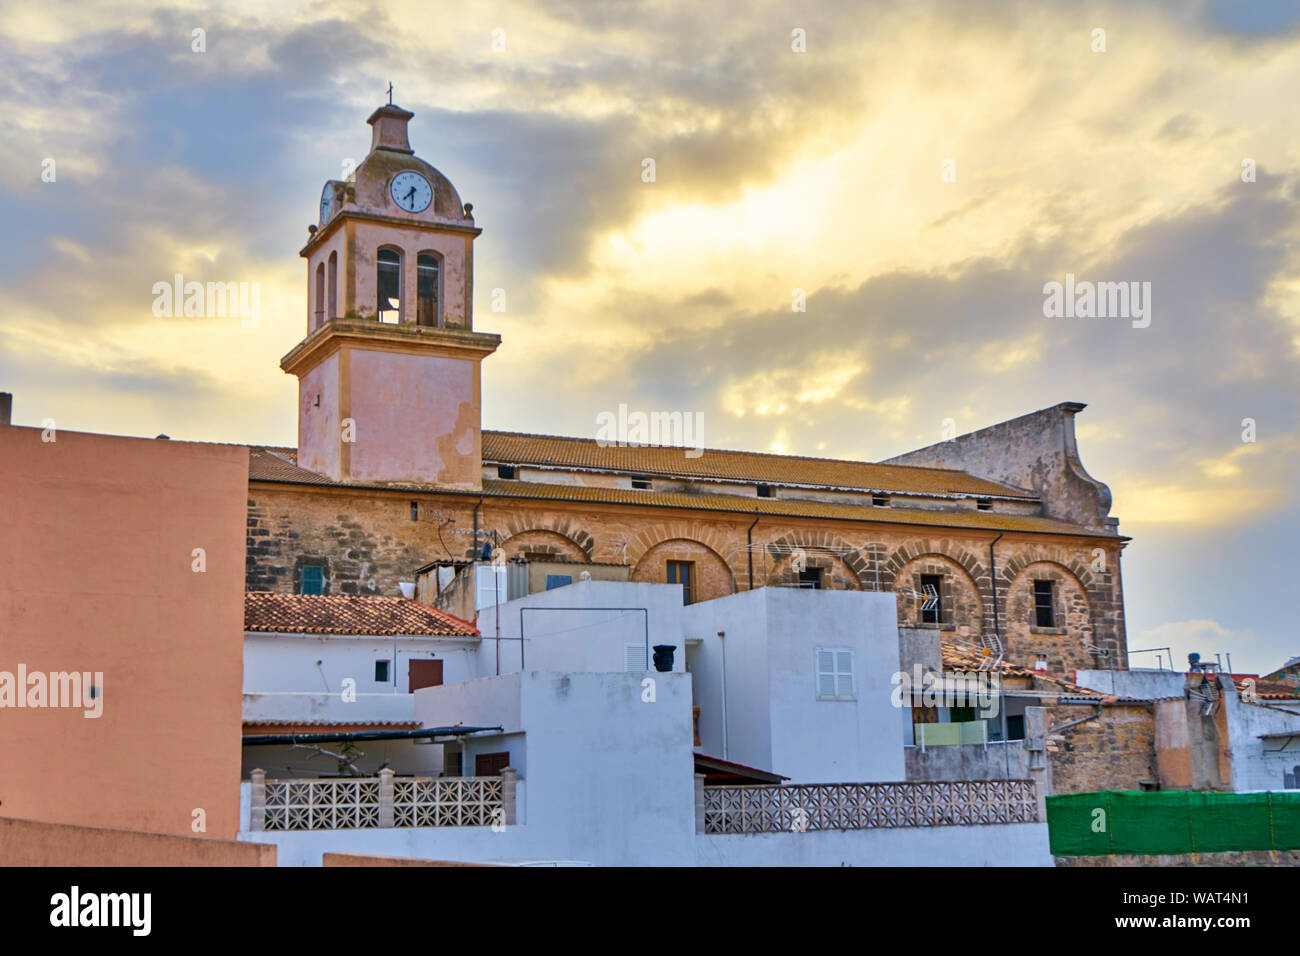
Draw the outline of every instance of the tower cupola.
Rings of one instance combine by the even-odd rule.
[[[317,222],[300,254],[308,261],[307,336],[280,362],[283,370],[300,378],[299,465],[339,480],[385,481],[479,487],[481,481],[480,362],[499,346],[499,336],[472,331],[472,242],[481,233],[450,181],[409,147],[408,125],[414,114],[390,102],[374,111],[368,121],[372,129],[370,152],[346,179],[325,182]]]

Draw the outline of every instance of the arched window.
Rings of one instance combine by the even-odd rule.
[[[314,329],[320,326],[324,319],[325,285],[325,275],[324,264],[320,263],[317,267],[315,278],[314,313],[312,328]]]
[[[395,324],[401,321],[401,301],[402,273],[401,254],[396,250],[386,248],[378,250],[377,259],[377,314],[380,322]]]
[[[329,257],[327,279],[327,308],[326,319],[332,319],[338,317],[337,300],[338,266],[338,257],[337,252],[332,252]]]
[[[422,253],[417,256],[418,300],[417,325],[435,327],[441,325],[441,318],[439,312],[439,282],[440,278],[439,261],[435,255],[428,253]]]

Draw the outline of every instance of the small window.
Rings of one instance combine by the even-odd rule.
[[[683,588],[683,603],[689,605],[693,600],[692,590],[693,578],[693,563],[681,561],[667,561],[667,583],[674,584],[681,584]]]
[[[517,471],[515,466],[511,465],[498,465],[497,469],[499,478],[512,480],[517,478]]]
[[[993,503],[991,499],[977,499],[977,509],[981,511],[991,511],[993,508]]]
[[[1025,740],[1024,715],[1006,715],[1007,737],[1008,740]]]
[[[419,521],[419,507],[418,502],[412,501],[410,504],[410,520],[415,521]]]
[[[642,490],[649,490],[652,488],[651,479],[647,476],[632,476],[631,481],[631,485],[633,489]]]
[[[325,321],[325,292],[326,288],[325,267],[323,262],[317,265],[315,284],[315,321],[312,328],[317,327]]]
[[[1035,623],[1038,628],[1050,628],[1055,627],[1055,616],[1053,586],[1052,580],[1034,580],[1034,587]]]
[[[329,257],[328,264],[327,294],[328,310],[325,318],[330,319],[337,316],[338,256],[337,252],[332,252]]]
[[[822,589],[822,573],[821,569],[815,568],[809,568],[800,571],[798,574],[798,586],[802,589]]]
[[[439,325],[438,306],[439,262],[435,256],[428,254],[419,254],[417,258],[417,325],[434,327]]]
[[[943,606],[942,575],[921,575],[921,591],[923,596],[921,611],[921,623],[939,625],[942,621]]]
[[[772,498],[776,497],[774,487],[766,484],[759,484],[757,487],[757,496],[763,498]]]
[[[568,585],[572,583],[572,575],[546,574],[545,589],[550,590]]]
[[[300,588],[299,593],[305,595],[324,595],[324,570],[322,566],[316,565],[303,565],[300,570]]]
[[[386,660],[376,660],[374,670],[374,680],[378,683],[387,683],[390,679],[390,661]]]
[[[973,722],[976,718],[976,711],[974,707],[952,707],[949,711],[949,720],[953,723]]]
[[[816,654],[817,684],[817,699],[852,699],[854,695],[853,666],[853,652],[848,650],[830,649],[817,649]]]
[[[890,501],[889,496],[882,494],[872,494],[872,503],[873,507],[888,507]]]
[[[377,255],[377,316],[380,322],[394,324],[400,322],[401,308],[401,254],[391,249],[380,249]]]
[[[509,766],[509,752],[492,753],[475,755],[475,775],[480,777],[489,776],[500,776],[502,771]]]

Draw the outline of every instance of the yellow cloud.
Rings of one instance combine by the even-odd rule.
[[[1267,486],[1237,487],[1225,492],[1222,488],[1196,487],[1177,482],[1131,482],[1117,481],[1112,484],[1115,496],[1115,506],[1112,510],[1126,526],[1145,524],[1166,524],[1190,526],[1217,526],[1239,522],[1278,508],[1286,502],[1287,494],[1284,488]]]

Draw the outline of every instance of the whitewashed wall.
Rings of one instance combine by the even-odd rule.
[[[693,834],[685,847],[679,840],[657,841],[650,832],[636,830],[637,840],[576,846],[533,825],[505,827],[500,833],[487,828],[407,829],[262,833],[240,832],[239,840],[276,844],[279,866],[319,866],[324,852],[339,852],[462,862],[515,862],[525,860],[574,860],[608,866],[917,866],[968,867],[997,866],[1053,866],[1046,824],[998,825],[734,835]]]
[[[524,613],[524,669],[531,671],[624,672],[626,644],[646,645],[646,616],[639,611],[611,611],[604,608],[647,608],[650,644],[675,644],[674,671],[684,671],[684,650],[682,638],[683,607],[681,586],[625,582],[579,581],[567,586],[526,596],[500,605],[500,670],[502,674],[520,671],[520,608],[551,608]],[[496,657],[497,607],[482,608],[477,624],[483,637],[477,673],[478,677],[498,674]],[[565,607],[578,607],[580,611],[556,610]]]
[[[898,642],[894,596],[888,593],[763,588],[685,608],[687,634],[702,641],[692,658],[697,663],[695,693],[701,708],[701,749],[710,754],[784,775],[796,783],[897,781],[905,779],[902,743],[906,711],[891,705],[892,677],[898,668]],[[820,700],[816,684],[816,652],[819,647],[852,650],[854,654],[854,700]],[[722,684],[725,654],[727,754],[722,753]]]

